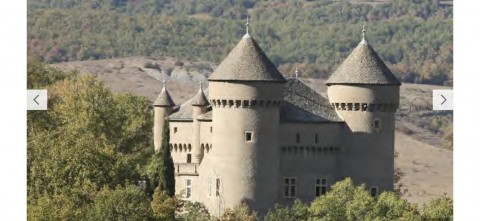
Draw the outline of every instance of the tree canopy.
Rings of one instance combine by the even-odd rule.
[[[327,78],[361,40],[362,23],[366,20],[366,35],[370,43],[402,81],[409,82],[452,85],[453,73],[453,6],[436,0],[420,1],[369,1],[361,2],[339,1],[307,1],[287,0],[277,1],[221,0],[216,1],[196,0],[177,1],[163,0],[28,0],[28,52],[46,62],[55,62],[123,57],[136,55],[153,56],[166,56],[194,60],[199,59],[208,61],[219,62],[238,41],[245,32],[245,19],[248,14],[251,18],[251,32],[268,55],[284,74],[293,75],[294,66],[299,65],[303,76]]]

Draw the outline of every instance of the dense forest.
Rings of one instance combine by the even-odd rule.
[[[436,0],[348,1],[283,0],[277,1],[232,0],[186,0],[182,1],[166,0],[28,0],[28,48],[29,54],[49,63],[79,60],[100,59],[138,55],[219,62],[239,40],[245,31],[245,19],[249,14],[252,35],[284,74],[293,73],[293,67],[299,64],[304,76],[319,77],[327,77],[345,58],[361,39],[362,22],[366,22],[366,38],[397,75],[405,82],[452,85],[453,71],[453,5]]]

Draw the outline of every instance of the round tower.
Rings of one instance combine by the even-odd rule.
[[[277,200],[279,181],[279,159],[278,154],[279,112],[283,99],[283,88],[286,81],[248,32],[247,25],[247,33],[216,69],[209,79],[209,97],[212,108],[213,136],[213,150],[209,156],[214,166],[211,172],[213,177],[220,179],[217,184],[220,188],[219,196],[222,200],[222,205],[227,208],[244,203],[258,209],[259,213],[266,212],[274,205]]]
[[[202,84],[200,81],[199,86],[199,90],[198,92],[192,100],[191,106],[192,105],[193,106],[192,111],[193,117],[192,115],[193,121],[193,131],[192,150],[193,160],[192,158],[192,163],[201,163],[203,156],[203,150],[201,149],[200,142],[201,133],[200,122],[197,118],[199,116],[207,112],[207,108],[209,105],[209,103],[203,91]]]
[[[327,81],[329,101],[341,119],[345,121],[347,128],[345,140],[346,150],[343,164],[345,175],[353,178],[357,183],[364,183],[380,191],[393,189],[394,153],[395,112],[399,105],[399,89],[400,83],[364,37],[361,42],[331,76]]]
[[[153,104],[154,108],[154,149],[156,153],[160,150],[162,142],[163,129],[165,118],[169,116],[172,112],[173,108],[175,105],[166,87],[166,82],[164,79],[163,84],[163,88],[161,92]]]

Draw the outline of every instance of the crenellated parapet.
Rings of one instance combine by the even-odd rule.
[[[281,146],[281,151],[282,155],[303,156],[323,156],[336,155],[340,154],[341,150],[339,146],[283,146],[282,148]]]
[[[223,99],[214,99],[210,100],[210,102],[213,107],[220,108],[249,108],[262,107],[266,108],[273,107],[277,108],[281,106],[283,102],[284,101],[274,100],[243,100]]]
[[[397,103],[331,103],[331,105],[335,110],[340,111],[360,111],[379,112],[395,112],[397,108],[398,110],[399,104]]]
[[[176,153],[180,153],[185,152],[183,153],[188,153],[192,152],[192,146],[191,144],[179,143],[170,143],[170,148],[171,152]],[[204,153],[207,153],[211,151],[213,147],[213,145],[208,143],[202,143],[201,146],[201,151],[202,149]]]

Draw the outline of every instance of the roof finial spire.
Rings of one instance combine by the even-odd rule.
[[[368,44],[365,37],[365,20],[363,21],[362,34],[362,42],[361,40],[360,44],[366,44],[364,45]]]
[[[203,89],[203,84],[201,80],[199,82],[199,90],[202,91]]]
[[[250,25],[249,21],[249,17],[247,14],[246,23],[246,34],[242,37],[245,38],[250,38],[249,31],[249,25]]]
[[[166,80],[165,79],[162,81],[163,85],[163,90],[166,90]]]
[[[299,79],[298,78],[298,75],[299,71],[298,70],[298,66],[295,66],[295,78]]]
[[[249,17],[247,14],[246,23],[246,34],[249,34]]]

